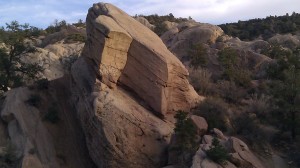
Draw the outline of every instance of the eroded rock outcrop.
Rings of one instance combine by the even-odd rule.
[[[222,29],[220,27],[209,24],[203,23],[199,23],[192,21],[186,21],[188,22],[183,22],[172,28],[161,36],[161,38],[171,52],[175,54],[180,59],[181,59],[185,56],[187,56],[187,54],[190,49],[191,45],[202,43],[215,43],[218,37],[220,37],[224,33]]]
[[[87,41],[83,50],[82,56],[75,63],[72,67],[72,71],[73,85],[72,89],[74,102],[79,117],[86,136],[87,145],[89,149],[90,155],[98,167],[102,168],[117,167],[125,167],[138,168],[143,167],[148,168],[164,166],[167,162],[166,151],[174,125],[170,121],[159,118],[164,117],[168,119],[168,113],[173,115],[175,110],[183,110],[188,111],[195,103],[201,99],[187,81],[188,72],[181,63],[174,55],[170,53],[158,36],[139,22],[111,4],[99,3],[90,8],[87,18]]]
[[[101,81],[105,84],[111,87],[115,87],[118,82],[132,90],[152,108],[157,112],[164,115],[167,112],[175,110],[188,110],[200,98],[189,84],[187,78],[188,73],[180,61],[167,49],[158,36],[131,17],[119,9],[109,4],[97,4],[90,9],[87,18],[87,30],[88,40],[84,48],[82,55],[93,60],[99,69],[97,73],[102,77]]]
[[[42,122],[39,110],[33,106],[31,106],[26,103],[32,93],[28,88],[18,88],[7,92],[5,100],[1,114],[1,118],[8,124],[8,134],[12,144],[16,148],[15,155],[16,158],[22,160],[22,168],[28,168],[33,166],[39,168],[46,167],[44,168],[60,167],[56,159],[56,154],[51,135],[50,134]]]
[[[69,73],[71,65],[77,59],[81,52],[83,48],[84,44],[79,42],[67,44],[62,41],[61,41],[54,44],[50,44],[48,45],[44,48],[37,48],[37,52],[28,54],[28,56],[22,58],[24,62],[35,63],[36,63],[41,66],[44,70],[40,75],[41,78],[47,78],[48,80],[52,80],[60,78]]]

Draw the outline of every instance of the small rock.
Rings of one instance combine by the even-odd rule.
[[[194,124],[197,128],[197,131],[198,135],[204,135],[206,132],[208,128],[208,125],[205,119],[202,117],[194,115],[193,115],[190,117]]]

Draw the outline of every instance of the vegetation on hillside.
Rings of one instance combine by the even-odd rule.
[[[300,14],[298,13],[293,12],[292,15],[287,14],[283,16],[270,16],[263,19],[253,19],[246,21],[239,21],[236,23],[228,23],[219,25],[223,30],[226,34],[236,37],[240,38],[242,40],[252,40],[260,36],[264,38],[265,39],[272,37],[273,35],[277,33],[282,34],[291,33],[295,33],[300,30]]]
[[[168,15],[166,15],[160,16],[156,14],[146,16],[142,15],[138,15],[141,17],[142,17],[146,18],[149,22],[151,24],[155,26],[154,32],[159,36],[160,36],[165,32],[167,31],[164,25],[163,24],[164,21],[169,21],[178,23],[189,20],[186,18],[175,18],[173,14],[171,13]],[[189,19],[191,19],[190,17]]]
[[[38,34],[36,34],[37,28],[31,27],[27,24],[22,25],[17,22],[18,21],[14,21],[6,25],[6,29],[0,29],[0,43],[3,43],[0,47],[0,90],[6,92],[9,88],[21,86],[27,79],[33,79],[37,78],[38,73],[42,71],[42,67],[35,63],[26,63],[23,59],[29,53],[37,52],[36,51],[35,47],[30,44],[30,39]]]

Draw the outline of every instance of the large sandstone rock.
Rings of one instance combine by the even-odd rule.
[[[99,69],[97,73],[102,77],[102,82],[113,88],[118,82],[123,85],[134,91],[136,95],[143,99],[147,104],[157,112],[163,115],[170,111],[183,110],[189,110],[200,98],[189,84],[187,78],[188,73],[182,64],[165,46],[158,36],[121,10],[109,4],[95,4],[89,11],[87,18],[87,31],[88,39],[83,51],[82,55],[91,59],[95,62]]]
[[[52,138],[45,126],[43,125],[40,114],[39,115],[39,110],[34,107],[29,105],[25,102],[30,98],[31,92],[26,88],[18,88],[7,92],[6,97],[1,113],[1,117],[8,125],[8,129],[9,137],[11,140],[12,145],[16,148],[16,157],[23,160],[22,168],[36,167],[39,168],[39,167],[50,168],[55,167],[59,168],[60,167],[56,159],[56,154],[52,140]]]
[[[136,99],[126,91],[120,88],[111,89],[106,85],[100,82],[96,77],[96,71],[93,66],[93,62],[86,57],[82,57],[73,65],[73,75],[75,87],[73,90],[74,96],[73,96],[76,106],[86,137],[87,144],[89,151],[91,157],[99,168],[107,168],[130,167],[134,168],[143,167],[148,168],[162,166],[166,158],[164,155],[173,128],[171,123],[165,122],[153,115],[150,111],[139,105],[140,101]]]
[[[176,57],[169,52],[159,37],[143,25],[119,9],[109,4],[99,3],[90,8],[87,18],[87,35],[88,39],[83,50],[82,55],[75,63],[72,67],[72,83],[73,101],[86,136],[86,141],[90,155],[93,160],[99,168],[115,168],[122,167],[141,168],[139,167],[151,168],[165,166],[167,162],[166,152],[174,126],[169,120],[163,120],[157,116],[165,117],[169,113],[173,115],[175,110],[183,110],[188,111],[200,98],[189,84],[187,78],[188,72]]]

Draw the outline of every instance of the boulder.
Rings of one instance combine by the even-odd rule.
[[[166,118],[169,114],[173,117],[174,111],[179,110],[188,111],[201,99],[187,81],[188,72],[177,58],[171,54],[157,35],[121,10],[111,4],[99,3],[94,5],[89,10],[87,18],[87,40],[80,58],[73,64],[71,72],[72,78],[72,99],[86,137],[86,141],[90,156],[99,168],[122,167],[138,168],[142,167],[149,168],[165,166],[167,161],[167,148],[175,125]]]
[[[161,38],[171,52],[175,54],[179,59],[181,59],[187,56],[191,46],[191,44],[193,45],[201,43],[206,43],[210,44],[216,42],[217,38],[223,34],[223,30],[220,27],[209,24],[203,23],[199,23],[191,21],[187,21],[179,24],[175,27],[172,28],[161,36]]]
[[[235,159],[239,159],[242,164],[251,164],[253,167],[258,168],[264,168],[264,167],[260,160],[253,154],[245,143],[239,139],[234,137],[230,137],[228,140],[229,149],[232,153],[236,153],[239,155],[233,155]]]
[[[208,128],[208,125],[205,119],[202,117],[194,115],[190,115],[192,116],[190,117],[194,124],[197,128],[197,134],[201,136],[205,134]]]
[[[149,23],[149,22],[146,18],[142,17],[138,16],[140,17],[135,17],[136,20],[142,24],[147,27],[151,30],[154,30],[155,26]]]
[[[213,128],[213,132],[216,136],[218,138],[223,140],[227,140],[227,137],[225,137],[222,131],[216,128]]]
[[[207,157],[205,151],[200,148],[199,148],[195,154],[193,158],[192,164],[191,168],[202,168],[201,165],[201,164],[206,157]]]
[[[172,29],[173,28],[177,27],[178,23],[175,22],[165,21],[162,23],[164,27],[168,30]]]
[[[159,37],[155,33],[151,31],[121,10],[109,4],[100,3],[93,6],[89,11],[87,18],[87,31],[88,39],[83,50],[82,56],[92,59],[96,64],[98,69],[97,73],[101,76],[103,83],[113,88],[117,82],[131,90],[156,112],[164,115],[168,112],[180,110],[188,111],[192,107],[201,99],[187,81],[188,72],[181,63],[165,46]]]

